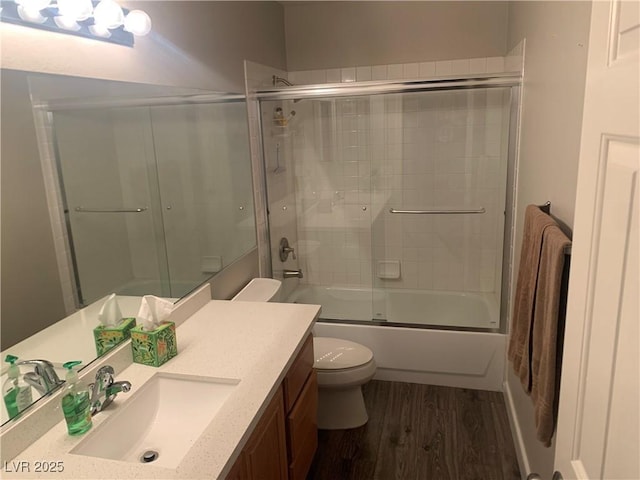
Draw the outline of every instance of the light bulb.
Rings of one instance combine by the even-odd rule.
[[[57,0],[58,10],[61,16],[74,19],[78,21],[85,20],[90,17],[93,11],[93,6],[91,0]]]
[[[51,0],[21,0],[20,4],[27,10],[31,12],[38,12],[46,8],[51,4]]]
[[[75,18],[67,16],[54,16],[54,21],[59,28],[66,30],[73,31],[77,31],[81,29],[80,25],[76,22]]]
[[[150,32],[151,28],[151,20],[148,14],[141,10],[134,10],[129,12],[125,18],[124,23],[124,29],[127,31],[132,33],[137,36],[142,36],[146,35]]]
[[[19,5],[17,9],[19,17],[23,20],[28,22],[40,24],[46,22],[46,17],[42,16],[39,10],[35,10],[26,8],[22,5]]]
[[[122,9],[114,0],[101,0],[99,4],[95,7],[94,14],[95,24],[111,29],[117,28],[123,24],[124,20],[124,14]]]
[[[97,25],[93,25],[89,26],[89,31],[95,36],[103,38],[108,38],[112,35],[111,34],[108,28],[95,24]]]

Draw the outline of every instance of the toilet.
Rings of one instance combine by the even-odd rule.
[[[317,375],[319,389],[318,410],[318,428],[331,430],[357,428],[369,421],[362,393],[362,386],[374,377],[376,366],[372,351],[363,345],[343,339],[324,337],[314,337],[315,370]],[[257,278],[250,281],[231,301],[275,302],[279,297],[281,285],[279,280],[267,278]]]

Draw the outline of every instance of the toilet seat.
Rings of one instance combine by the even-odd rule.
[[[361,385],[369,381],[374,375],[376,371],[376,366],[373,356],[373,352],[368,348],[360,344],[346,340],[328,337],[314,337],[314,351],[316,359],[314,365],[317,375],[319,386],[327,388],[347,388]]]
[[[314,337],[314,350],[315,358],[314,367],[319,370],[339,370],[352,368],[362,366],[373,360],[373,352],[368,348],[360,344],[347,340],[329,337]]]
[[[364,365],[338,370],[331,370],[315,369],[317,374],[318,385],[323,388],[348,388],[362,385],[372,379],[375,374],[377,368],[374,359]]]

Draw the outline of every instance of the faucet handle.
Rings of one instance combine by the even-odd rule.
[[[91,393],[90,404],[91,402],[91,414],[94,415],[109,405],[115,398],[118,392],[129,392],[131,388],[131,383],[127,381],[115,382],[114,378],[115,372],[112,366],[108,365],[103,365],[96,373],[95,382],[90,385]]]
[[[26,381],[43,394],[46,394],[58,386],[64,383],[58,376],[54,366],[50,361],[41,359],[35,359],[31,360],[26,360],[18,362],[18,365],[34,365],[34,372],[27,373],[24,377],[25,381]]]
[[[91,384],[89,386],[91,390],[91,395],[92,403],[95,399],[97,401],[103,392],[113,383],[114,379],[114,370],[112,366],[108,365],[105,365],[97,370],[95,377],[95,381]]]
[[[294,248],[290,246],[288,239],[284,237],[280,239],[279,252],[279,257],[282,262],[285,262],[288,258],[290,253],[295,261],[297,259]]]
[[[96,373],[96,383],[100,384],[101,390],[113,383],[114,377],[115,372],[113,367],[109,365],[103,365]]]

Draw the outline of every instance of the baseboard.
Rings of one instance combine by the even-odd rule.
[[[525,446],[523,435],[518,421],[512,396],[509,384],[505,381],[503,384],[503,391],[507,413],[513,438],[515,442],[516,453],[522,480],[526,480],[528,474],[531,470],[530,465]]]

